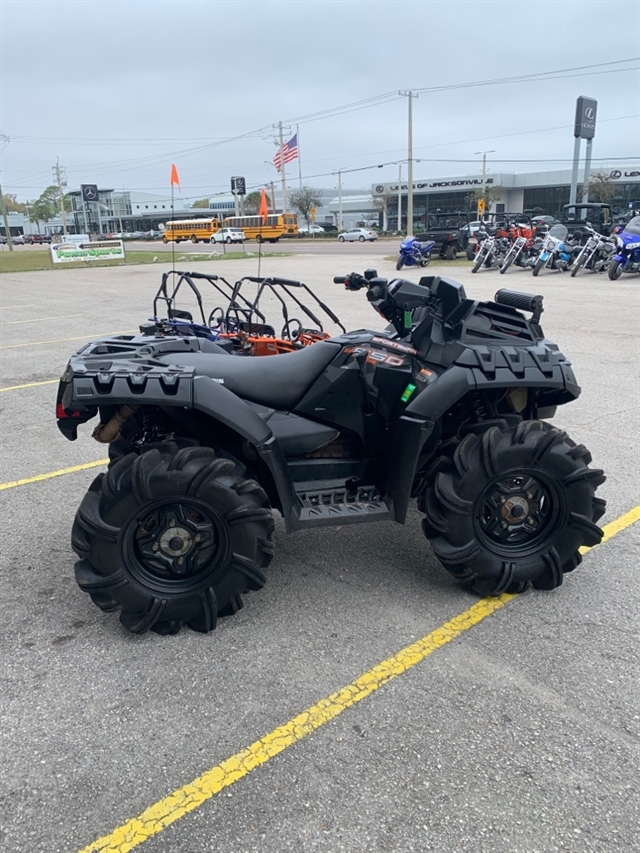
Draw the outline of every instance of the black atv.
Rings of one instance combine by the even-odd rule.
[[[93,481],[77,512],[72,535],[78,585],[105,611],[120,610],[120,622],[132,632],[176,633],[184,623],[203,633],[215,628],[217,617],[236,612],[244,592],[261,588],[273,553],[274,508],[282,514],[288,533],[303,528],[391,520],[404,524],[410,499],[417,498],[425,532],[438,558],[455,579],[483,595],[556,587],[581,561],[579,548],[599,543],[605,502],[594,495],[604,478],[602,471],[589,468],[589,451],[543,420],[581,393],[568,360],[541,331],[542,297],[500,290],[492,303],[469,300],[460,284],[441,277],[388,281],[369,271],[334,279],[350,290],[366,289],[369,302],[390,324],[383,333],[362,330],[321,341],[295,352],[264,358],[235,356],[206,338],[148,334],[104,338],[74,354],[61,380],[57,400],[58,428],[73,441],[79,425],[100,414],[99,438],[110,442],[111,465]]]

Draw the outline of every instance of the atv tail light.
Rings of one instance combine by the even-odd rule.
[[[79,418],[81,415],[80,411],[72,411],[68,412],[64,409],[63,404],[59,402],[56,407],[56,415],[57,419]]]

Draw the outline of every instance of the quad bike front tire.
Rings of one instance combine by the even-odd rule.
[[[255,480],[248,479],[244,467],[235,460],[218,455],[213,449],[201,447],[180,448],[168,441],[158,449],[124,456],[93,481],[77,512],[72,531],[72,547],[80,558],[74,567],[77,583],[104,612],[120,610],[120,622],[131,632],[141,634],[151,630],[161,634],[175,634],[184,624],[201,633],[215,629],[218,616],[232,614],[242,607],[242,593],[262,588],[266,579],[263,571],[273,556],[272,534],[274,523],[265,492]]]
[[[396,270],[399,271],[403,268],[404,264],[402,257],[399,257],[396,263]]]
[[[581,562],[580,547],[598,545],[604,532],[595,524],[604,513],[605,501],[594,496],[596,489],[606,478],[601,470],[588,468],[592,458],[584,445],[576,445],[565,433],[543,421],[522,421],[517,427],[501,422],[480,433],[469,433],[431,467],[419,506],[424,513],[423,528],[440,562],[455,579],[481,596],[524,591],[530,584],[539,589],[550,590],[562,584],[564,574],[576,568]]]

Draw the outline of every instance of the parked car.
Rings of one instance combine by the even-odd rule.
[[[216,232],[210,239],[210,244],[221,243],[241,243],[245,241],[245,235],[242,229],[225,227]]]
[[[311,224],[311,226],[300,226],[298,230],[298,234],[322,234],[326,231],[320,226],[316,224]]]
[[[12,244],[15,245],[25,245],[25,240],[23,236],[24,235],[12,235],[11,240],[12,238]]]
[[[51,243],[52,240],[51,235],[45,234],[31,234],[26,238],[29,244],[33,245],[38,244]]]
[[[352,228],[338,235],[338,239],[340,242],[351,241],[358,241],[362,242],[367,241],[374,242],[378,237],[377,232],[366,228]]]
[[[317,223],[322,230],[327,233],[338,233],[338,227],[331,223]]]

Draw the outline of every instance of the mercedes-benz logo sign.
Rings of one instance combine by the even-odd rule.
[[[377,185],[375,189],[376,194],[382,194],[384,191],[384,186],[382,185]]]
[[[609,178],[614,180],[618,179],[622,177],[622,172],[619,170],[614,170],[610,173]]]
[[[97,194],[94,188],[92,187],[86,187],[85,192],[85,197],[87,200],[91,200],[95,198]]]
[[[595,109],[592,107],[587,107],[585,111],[585,118],[590,121],[593,121],[595,118]]]

